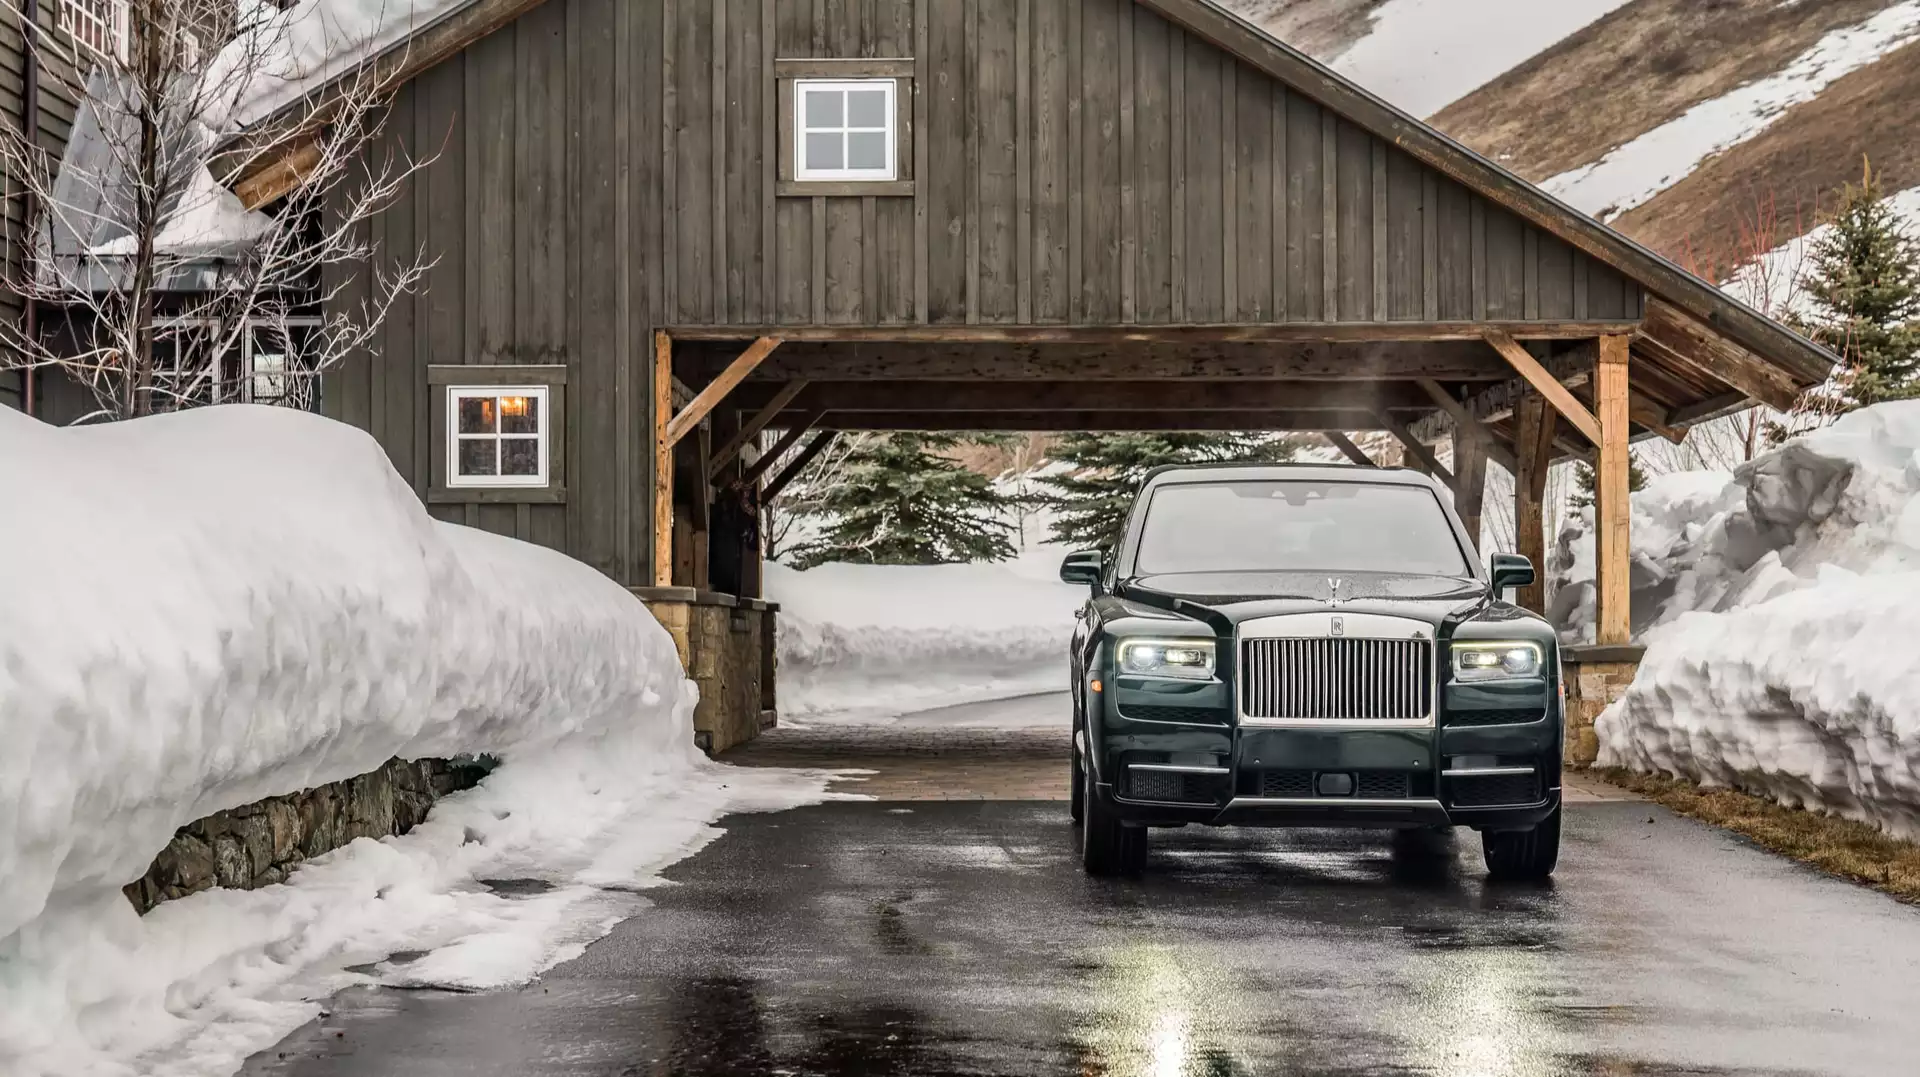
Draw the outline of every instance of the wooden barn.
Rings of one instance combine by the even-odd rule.
[[[1521,551],[1542,560],[1541,497],[1547,463],[1574,454],[1599,468],[1600,643],[1628,643],[1628,445],[1758,402],[1783,408],[1829,373],[1832,355],[1390,106],[1209,0],[473,0],[453,5],[387,59],[400,82],[391,135],[439,158],[374,226],[386,249],[437,256],[423,292],[388,321],[378,356],[338,369],[322,394],[328,411],[375,434],[436,515],[557,547],[594,565],[654,603],[711,694],[700,722],[714,749],[746,736],[770,696],[771,615],[759,595],[751,506],[783,485],[759,444],[814,445],[841,430],[1248,429],[1391,432],[1476,515],[1489,459],[1518,475]],[[1451,438],[1454,466],[1443,469],[1429,446]]]

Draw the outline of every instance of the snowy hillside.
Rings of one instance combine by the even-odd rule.
[[[16,567],[0,626],[0,928],[0,1072],[12,1076],[222,1074],[312,1017],[331,991],[361,982],[481,986],[517,982],[570,955],[637,900],[602,888],[635,886],[712,835],[708,822],[725,811],[814,799],[818,783],[714,767],[692,750],[691,695],[669,637],[638,600],[588,566],[546,549],[432,520],[369,435],[293,410],[226,406],[101,426],[56,429],[0,408],[0,561]],[[392,758],[439,757],[492,752],[504,762],[480,787],[438,802],[426,822],[401,839],[356,841],[257,891],[204,891],[137,917],[120,888],[141,875],[179,827],[215,812],[375,770]],[[539,877],[553,887],[535,899],[510,901],[476,882],[497,877]],[[405,968],[381,964],[397,950],[431,951]]]

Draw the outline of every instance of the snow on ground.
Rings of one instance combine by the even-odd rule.
[[[1643,624],[1647,654],[1631,691],[1598,720],[1602,763],[1665,772],[1761,792],[1791,804],[1828,808],[1909,837],[1920,837],[1920,655],[1910,641],[1920,637],[1920,401],[1868,408],[1753,460],[1731,476],[1672,476],[1635,495],[1636,624]]]
[[[1466,0],[1390,0],[1372,14],[1372,30],[1333,61],[1333,68],[1410,114],[1425,119],[1624,4],[1627,0]]]
[[[786,806],[820,797],[816,777],[718,768],[691,750],[691,694],[666,633],[628,592],[584,565],[543,548],[432,521],[369,436],[313,415],[232,405],[95,427],[57,429],[0,408],[0,562],[15,566],[0,632],[0,945],[0,1072],[13,1076],[222,1074],[314,1015],[332,990],[368,982],[489,986],[522,980],[575,952],[637,903],[625,892],[711,836],[707,823],[723,811]],[[121,893],[182,825],[216,811],[369,771],[391,759],[483,752],[504,762],[480,787],[439,802],[426,822],[404,838],[360,841],[311,862],[280,886],[192,895],[138,918]],[[536,877],[553,888],[524,900],[491,894],[478,879]],[[380,962],[401,949],[432,951],[404,968]]]
[[[1861,24],[1831,32],[1780,71],[1695,106],[1686,113],[1616,149],[1598,161],[1551,178],[1542,186],[1582,211],[1607,221],[1645,202],[1688,175],[1710,157],[1758,135],[1794,106],[1813,99],[1834,82],[1920,36],[1920,0],[1911,0],[1887,8]]]
[[[872,720],[898,716],[901,712],[1065,688],[1067,680],[1067,647],[1087,588],[1059,582],[1058,567],[1067,549],[1042,546],[1010,562],[922,566],[821,565],[803,572],[775,564],[767,565],[766,595],[781,604],[778,647],[781,720]]]

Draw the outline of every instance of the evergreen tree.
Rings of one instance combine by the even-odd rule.
[[[803,569],[830,562],[904,565],[1003,560],[1013,555],[1007,499],[984,477],[943,454],[972,439],[954,435],[891,433],[872,436],[849,453],[838,480],[819,497],[815,509],[830,521],[819,537],[793,551],[793,564]]]
[[[1591,465],[1581,461],[1574,470],[1575,489],[1569,496],[1569,502],[1576,508],[1590,508],[1597,502],[1597,473]],[[1646,486],[1647,477],[1637,462],[1629,457],[1629,492],[1638,492]]]
[[[1037,478],[1045,489],[1036,500],[1057,512],[1050,529],[1054,539],[1075,545],[1109,547],[1116,543],[1133,500],[1150,470],[1161,465],[1240,461],[1278,462],[1292,458],[1294,446],[1272,435],[1240,433],[1073,433],[1065,435],[1050,454],[1054,460],[1071,466],[1070,470]]]
[[[1839,211],[1829,230],[1813,243],[1807,288],[1813,315],[1798,327],[1842,355],[1848,366],[1839,381],[1839,397],[1826,407],[1828,412],[1845,412],[1884,401],[1920,397],[1920,244],[1904,232],[1899,218],[1888,204],[1868,163],[1860,185],[1843,187]]]

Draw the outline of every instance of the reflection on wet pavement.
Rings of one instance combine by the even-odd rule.
[[[1504,1075],[1893,1074],[1912,1072],[1920,995],[1920,916],[1881,897],[1812,875],[1644,804],[1588,805],[1571,814],[1566,864],[1554,886],[1500,887],[1486,882],[1473,836],[1439,846],[1356,832],[1159,831],[1149,873],[1137,882],[1090,881],[1079,873],[1062,807],[1048,804],[922,804],[903,816],[880,804],[845,803],[726,821],[730,834],[670,873],[679,885],[651,892],[655,906],[538,983],[516,992],[469,996],[360,991],[339,999],[330,1018],[254,1062],[249,1073],[418,1077],[500,1075],[1086,1075],[1148,1077],[1277,1074]]]

